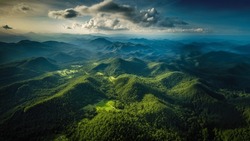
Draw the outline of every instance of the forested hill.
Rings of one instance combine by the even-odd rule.
[[[8,141],[21,140],[83,140],[92,141],[113,140],[130,141],[134,140],[143,141],[147,140],[158,141],[168,140],[189,141],[221,141],[236,140],[245,141],[250,140],[250,61],[248,45],[242,45],[225,42],[192,42],[186,43],[179,41],[138,39],[118,40],[98,37],[76,44],[52,41],[44,42],[38,42],[26,40],[15,43],[0,43],[1,64],[0,71],[0,140]]]

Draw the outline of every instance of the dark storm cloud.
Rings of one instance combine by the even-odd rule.
[[[13,29],[13,28],[7,25],[5,25],[1,27],[6,30]]]
[[[27,5],[23,4],[20,4],[19,6],[19,10],[24,11],[24,12],[32,10],[32,8]]]
[[[132,15],[135,11],[135,9],[129,6],[123,5],[119,5],[115,3],[111,0],[105,0],[105,1],[95,4],[91,6],[81,5],[83,6],[77,6],[77,7],[64,10],[56,11],[50,11],[49,13],[49,17],[58,18],[71,18],[76,17],[80,15],[94,15],[101,12],[107,13],[125,15],[123,16],[128,17]],[[69,14],[71,13],[75,13],[68,17],[69,16],[64,16]],[[69,10],[70,10],[70,12],[66,11]]]
[[[129,15],[133,13],[134,13],[135,9],[127,5],[120,5],[110,0],[105,1],[107,2],[102,2],[93,6],[93,9],[96,9],[96,11],[101,12],[109,12],[109,13],[113,12],[124,13],[125,15]]]
[[[123,5],[113,2],[115,1],[109,0],[105,0],[105,1],[95,4],[91,6],[86,6],[84,5],[69,9],[57,11],[51,11],[48,13],[49,17],[62,19],[73,18],[79,16],[89,15],[94,16],[100,13],[105,13],[111,15],[112,15],[116,18],[119,18],[124,19],[144,27],[154,26],[155,27],[174,27],[177,25],[187,25],[187,23],[180,20],[176,18],[166,18],[160,15],[160,13],[155,9],[157,8],[151,8],[147,10],[142,10],[140,11],[136,9],[136,8],[129,5]]]
[[[77,17],[79,13],[73,9],[65,9],[67,10],[54,11],[50,11],[48,15],[49,15],[49,17],[55,18],[58,19],[66,18],[64,19],[69,18],[73,18]]]

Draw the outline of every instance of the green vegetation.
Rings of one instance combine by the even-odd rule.
[[[103,42],[107,45],[102,49],[105,53],[101,53],[88,60],[80,61],[71,56],[68,60],[62,57],[58,62],[42,57],[33,58],[1,65],[0,70],[1,74],[0,83],[0,140],[66,140],[85,140],[89,141],[104,140],[130,140],[152,140],[156,141],[169,140],[184,141],[188,140],[205,141],[250,140],[250,89],[249,85],[250,77],[248,66],[250,62],[248,57],[228,52],[207,52],[203,53],[194,46],[184,46],[179,52],[179,48],[174,48],[172,52],[167,50],[178,57],[165,57],[169,54],[160,54],[164,51],[147,47],[144,51],[145,46],[129,43],[127,49],[125,43],[113,43],[103,38],[92,42],[99,50]],[[152,55],[142,58],[137,52],[136,48]],[[79,50],[72,50],[63,52],[69,56]],[[140,59],[134,58],[138,55]]]
[[[101,112],[94,118],[85,122],[83,121],[78,124],[77,130],[73,136],[74,139],[81,140],[141,140],[181,140],[174,128],[172,124],[176,124],[174,123],[179,121],[177,117],[172,110],[168,108],[165,104],[161,103],[158,99],[151,94],[149,94],[144,97],[142,101],[137,103],[134,103],[120,112],[106,111]]]
[[[116,103],[116,101],[108,100],[110,101],[106,100],[103,100],[99,102],[96,104],[96,111],[98,112],[105,111],[109,112],[110,111],[118,111],[120,110],[115,107]]]

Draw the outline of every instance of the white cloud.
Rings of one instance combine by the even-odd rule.
[[[55,11],[49,11],[48,16],[52,18],[63,19],[74,18],[80,16],[90,16],[94,17],[89,21],[88,20],[88,25],[85,26],[88,27],[98,28],[99,27],[105,29],[122,29],[116,27],[116,23],[122,23],[121,20],[125,20],[124,21],[133,23],[143,27],[164,27],[168,28],[170,27],[174,27],[177,25],[184,25],[188,24],[180,20],[178,20],[171,18],[166,18],[160,15],[158,11],[154,8],[151,8],[147,10],[143,10],[139,11],[132,7],[128,5],[120,5],[116,3],[111,0],[104,0],[104,1],[94,5],[90,6],[89,7],[84,5],[75,7],[76,8],[71,8],[63,10]],[[110,17],[114,18],[115,19],[110,19]],[[104,21],[108,19],[108,22]],[[115,25],[109,25],[110,23]],[[104,16],[99,16],[99,15],[103,15]]]
[[[196,32],[205,32],[205,29],[201,28],[197,28],[193,30]]]
[[[99,14],[97,15],[82,25],[83,28],[89,29],[93,29],[108,30],[125,30],[129,29],[131,25],[128,21],[121,19],[110,16],[112,15],[103,14]]]
[[[70,25],[63,25],[61,26],[65,29],[71,29],[69,30],[74,29],[78,29],[82,28],[82,24],[75,22],[74,22]]]

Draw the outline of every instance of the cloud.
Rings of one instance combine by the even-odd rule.
[[[98,15],[92,18],[88,21],[84,23],[73,22],[71,25],[63,25],[62,27],[65,29],[84,29],[88,29],[86,30],[95,32],[103,30],[107,31],[120,30],[120,31],[124,30],[128,30],[129,27],[130,29],[134,26],[130,24],[130,22],[125,21],[121,19],[115,19],[112,17],[106,15],[100,14],[98,14]]]
[[[52,18],[60,19],[64,19],[73,18],[80,16],[92,16],[92,17],[88,22],[84,24],[84,27],[89,29],[91,28],[95,28],[95,29],[99,28],[105,30],[119,30],[130,29],[130,27],[126,27],[126,24],[127,26],[129,21],[131,25],[135,24],[142,27],[163,27],[168,28],[177,26],[181,25],[182,26],[187,25],[187,23],[176,18],[170,18],[161,16],[159,12],[154,8],[151,8],[147,10],[142,10],[140,11],[135,8],[128,5],[120,5],[116,3],[111,0],[105,0],[102,2],[98,3],[91,6],[87,6],[83,5],[68,9],[64,10],[54,11],[49,11],[48,16]]]
[[[135,9],[132,7],[128,5],[120,5],[116,3],[111,0],[104,0],[104,1],[97,4],[93,5],[89,7],[83,6],[77,7],[83,11],[81,12],[86,12],[86,10],[87,10],[93,13],[93,12],[97,12],[114,13],[114,12],[125,15],[129,15],[133,13],[134,13]]]
[[[102,14],[98,14],[98,15],[92,18],[87,22],[82,25],[82,28],[90,29],[103,30],[128,30],[129,26],[131,29],[131,25],[126,21],[121,19],[115,18],[109,15]]]
[[[131,15],[135,10],[135,9],[127,5],[119,5],[115,3],[111,0],[104,0],[104,1],[94,5],[90,6],[89,7],[84,5],[75,7],[75,8],[66,9],[66,10],[53,11],[49,11],[48,15],[52,18],[57,18],[61,19],[72,18],[79,16],[94,15],[101,13],[99,12],[106,13],[115,14],[124,15],[124,17]],[[74,14],[70,17],[64,16],[69,14],[69,9],[70,11],[70,13],[76,13],[78,14]]]
[[[65,9],[67,10],[54,11],[50,11],[48,14],[49,17],[59,19],[64,19],[77,17],[79,14],[78,12],[73,9]]]
[[[29,11],[33,11],[33,8],[30,6],[26,4],[22,3],[19,4],[13,7],[15,8],[12,8],[16,11],[24,13],[28,13]]]
[[[72,30],[70,29],[74,29],[70,26],[67,26],[63,25],[62,27],[65,29]]]
[[[167,28],[179,26],[187,25],[189,24],[177,18],[163,17],[160,14],[155,8],[150,8],[152,9],[145,10],[141,10],[139,14],[134,18],[135,21],[133,22],[143,25],[144,27],[148,27],[152,26],[157,27],[169,27]]]
[[[205,29],[201,28],[197,28],[193,30],[195,31],[193,32],[205,32]]]
[[[13,28],[7,25],[5,25],[1,27],[4,29],[7,30],[13,29]]]
[[[74,23],[71,24],[73,25],[62,25],[63,28],[66,29],[70,30],[75,29],[82,28],[82,24],[74,22]]]

